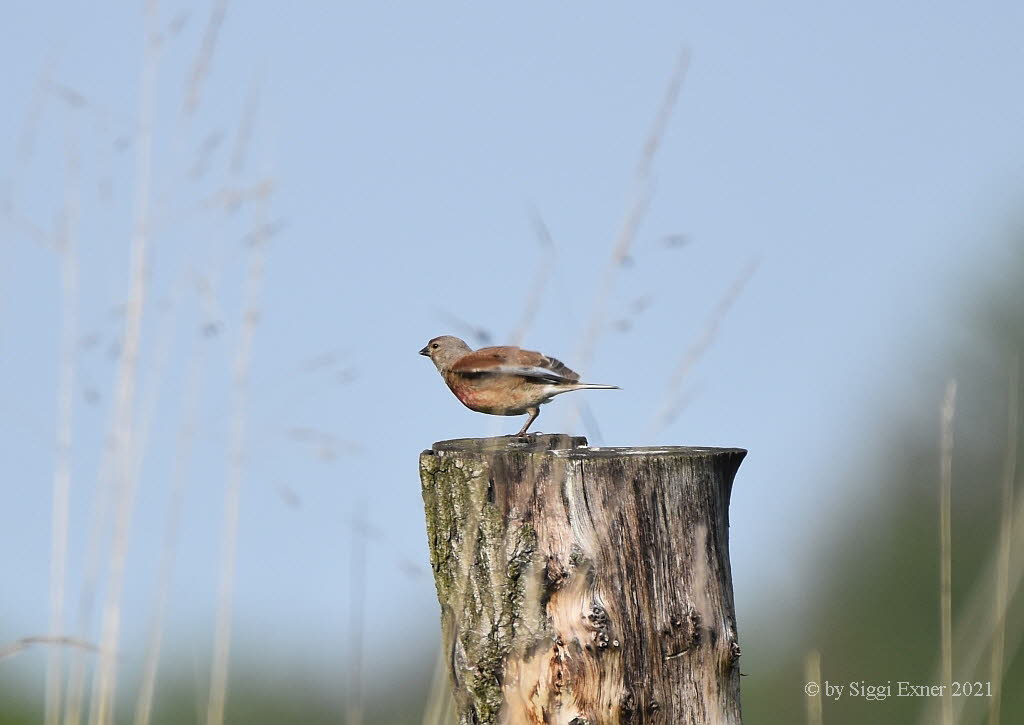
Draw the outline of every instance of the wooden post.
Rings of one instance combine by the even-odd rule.
[[[728,549],[728,506],[733,477],[746,452],[740,449],[672,447],[642,448],[588,448],[583,437],[541,435],[442,441],[420,455],[420,470],[430,552],[442,617],[442,639],[460,725],[597,725],[662,723],[666,725],[730,725],[740,723],[739,654]]]

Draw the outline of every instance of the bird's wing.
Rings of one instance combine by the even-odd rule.
[[[558,360],[534,351],[523,350],[517,347],[505,346],[483,348],[462,357],[450,368],[454,372],[468,374],[501,374],[516,375],[556,383],[571,383],[579,380],[579,375],[567,367]]]

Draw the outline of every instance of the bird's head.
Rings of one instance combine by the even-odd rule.
[[[456,337],[447,335],[433,338],[420,350],[419,354],[429,357],[438,369],[442,372],[449,368],[460,358],[473,350],[463,341]]]

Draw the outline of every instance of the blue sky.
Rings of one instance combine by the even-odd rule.
[[[232,383],[250,263],[263,265],[245,411],[247,426],[234,610],[239,642],[258,632],[265,646],[296,660],[311,653],[339,663],[348,632],[350,547],[356,511],[365,510],[370,573],[366,586],[368,636],[428,642],[436,635],[436,604],[427,562],[416,461],[419,451],[440,439],[514,432],[522,420],[488,418],[461,408],[417,350],[435,334],[464,334],[456,319],[487,329],[500,344],[519,328],[539,268],[550,271],[524,342],[623,392],[583,394],[607,445],[735,445],[751,450],[733,489],[732,557],[741,629],[771,593],[802,578],[815,541],[861,493],[820,478],[822,469],[852,459],[868,410],[911,398],[920,354],[950,332],[945,303],[965,266],[982,265],[1022,191],[1024,100],[1019,92],[1024,11],[1017,3],[926,3],[621,4],[319,3],[229,3],[192,112],[183,109],[212,10],[207,4],[161,3],[162,49],[154,92],[151,217],[136,419],[150,421],[132,526],[124,602],[126,663],[138,663],[150,613],[182,422],[195,423],[195,438],[169,618],[174,654],[205,660],[211,643],[232,414]],[[0,640],[46,631],[62,287],[51,234],[69,198],[78,200],[74,228],[79,278],[67,622],[73,631],[111,406],[114,365],[128,285],[144,19],[138,3],[11,3],[0,34],[5,113],[0,116],[0,186],[15,210],[0,223],[0,362],[7,385],[0,394],[0,453],[9,464],[0,548],[4,576]],[[616,240],[636,195],[636,164],[682,50],[693,58],[649,177],[650,205],[606,301],[593,360],[577,363]],[[703,334],[730,285],[753,263],[757,267],[678,391],[688,403],[670,427],[650,431],[674,372]],[[546,407],[535,429],[585,431],[563,398]],[[266,200],[225,209],[223,192],[270,187]],[[550,229],[553,248],[538,243],[533,214]],[[25,657],[19,671],[41,671],[41,658]],[[191,390],[199,399],[197,416],[186,415]]]

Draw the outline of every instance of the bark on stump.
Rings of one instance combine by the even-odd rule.
[[[596,725],[656,723],[714,725],[740,723],[739,654],[728,547],[728,507],[733,477],[746,452],[740,449],[673,447],[645,448],[588,448],[583,437],[540,435],[443,441],[421,455],[420,470],[430,552],[442,617],[442,637],[460,725]]]

